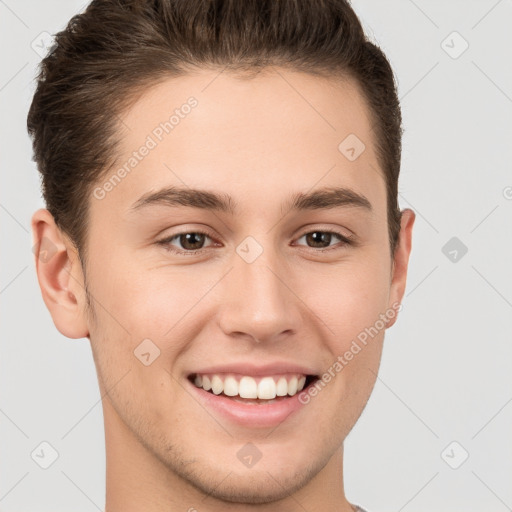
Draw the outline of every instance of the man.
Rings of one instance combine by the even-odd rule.
[[[366,40],[359,21],[346,1],[176,1],[102,1],[93,1],[84,13],[72,19],[44,61],[28,120],[48,209],[37,210],[32,217],[38,279],[43,297],[58,330],[68,338],[89,338],[102,394],[106,442],[106,512],[217,511],[343,511],[364,510],[348,501],[343,488],[343,443],[365,407],[376,380],[386,329],[395,323],[404,292],[415,216],[411,210],[398,211],[397,192],[401,143],[401,116],[391,69],[381,50]]]

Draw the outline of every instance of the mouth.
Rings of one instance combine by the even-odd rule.
[[[281,374],[255,377],[246,375],[229,373],[203,374],[194,373],[189,375],[188,379],[195,387],[213,395],[229,399],[233,401],[249,405],[259,405],[270,404],[289,400],[313,384],[320,378],[316,375],[294,374]]]

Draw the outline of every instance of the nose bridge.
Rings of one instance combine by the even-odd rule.
[[[287,275],[284,270],[285,266],[280,264],[280,254],[270,246],[269,237],[265,246],[252,237],[248,237],[237,246],[233,259],[233,268],[229,275],[224,292],[226,296],[222,302],[223,310],[220,316],[222,328],[226,334],[243,333],[252,337],[254,341],[262,341],[275,339],[285,331],[297,331],[300,316],[294,295],[286,285]]]

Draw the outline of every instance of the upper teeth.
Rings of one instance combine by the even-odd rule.
[[[212,375],[195,375],[194,384],[198,387],[207,391],[211,391],[216,395],[223,393],[228,396],[240,396],[241,398],[260,399],[273,399],[277,396],[292,396],[303,389],[307,376],[301,375],[255,378],[248,376],[237,377],[233,375],[226,375],[214,374]]]

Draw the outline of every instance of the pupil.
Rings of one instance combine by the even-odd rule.
[[[197,247],[193,246],[199,242],[195,241],[194,240],[197,236],[201,242],[204,238],[204,235],[200,233],[188,233],[184,235],[181,235],[181,241],[182,245],[184,248],[193,249],[197,249]],[[192,247],[187,246],[192,244]]]
[[[311,241],[315,244],[322,243],[322,242],[326,243],[327,246],[329,246],[331,239],[332,234],[331,233],[323,232],[313,232],[306,236],[309,237],[308,242]]]

